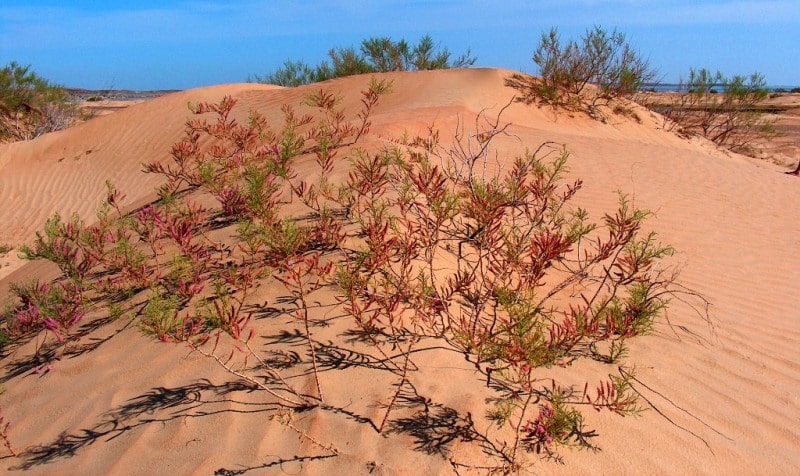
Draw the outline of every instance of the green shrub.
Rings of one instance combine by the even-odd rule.
[[[314,68],[302,61],[285,60],[283,67],[263,77],[255,76],[256,82],[292,87],[326,80],[338,77],[377,72],[426,70],[468,67],[475,63],[476,58],[471,56],[469,50],[451,61],[451,52],[447,48],[437,49],[430,35],[424,35],[415,46],[410,44],[404,39],[395,41],[388,37],[375,37],[363,40],[358,51],[353,47],[331,49],[328,54],[331,62],[323,61]]]
[[[650,66],[648,60],[644,58],[627,42],[624,34],[614,30],[610,33],[599,26],[587,30],[579,41],[571,40],[563,44],[556,28],[551,28],[548,33],[543,33],[533,56],[541,77],[539,81],[532,84],[530,92],[542,102],[558,107],[566,107],[596,113],[597,107],[619,97],[628,97],[639,91],[643,84],[656,78],[656,72]],[[586,88],[591,84],[596,88]]]
[[[22,66],[13,61],[0,70],[0,140],[28,140],[48,132],[60,130],[70,126],[78,115],[78,110],[71,102],[65,89],[46,80],[30,70],[30,66]]]

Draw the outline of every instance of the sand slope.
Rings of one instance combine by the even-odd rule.
[[[255,84],[223,85],[177,93],[130,107],[115,114],[99,117],[67,130],[45,135],[32,141],[3,144],[0,148],[0,200],[7,205],[2,217],[6,225],[0,232],[0,242],[16,244],[24,241],[56,211],[66,215],[76,212],[87,218],[92,216],[104,193],[104,182],[108,180],[124,188],[131,202],[152,191],[156,177],[140,173],[142,163],[169,157],[170,146],[181,136],[185,121],[190,115],[187,104],[205,101],[217,102],[225,95],[236,97],[249,91],[273,91],[275,86]]]
[[[673,326],[659,325],[656,334],[632,340],[629,361],[638,365],[638,390],[655,407],[636,419],[586,411],[589,426],[598,430],[599,453],[563,450],[564,466],[534,458],[532,470],[549,473],[698,474],[783,474],[800,472],[800,319],[796,290],[800,275],[800,181],[754,161],[718,151],[703,141],[681,139],[660,129],[660,120],[646,110],[633,107],[640,121],[613,115],[605,124],[580,115],[554,115],[551,110],[514,102],[502,117],[513,126],[492,146],[499,168],[511,155],[549,140],[565,144],[572,155],[570,176],[583,178],[585,186],[575,200],[596,218],[616,205],[616,189],[630,194],[639,206],[658,213],[648,224],[679,251],[673,262],[683,267],[681,282],[709,299],[713,329],[685,303],[675,300],[668,315]],[[313,474],[425,474],[454,472],[446,456],[480,463],[481,452],[457,434],[437,452],[424,445],[424,438],[398,423],[393,438],[380,438],[363,419],[379,419],[393,380],[376,378],[367,365],[324,374],[323,383],[338,414],[297,414],[294,421],[320,441],[335,444],[341,454],[334,459],[269,418],[273,406],[185,348],[153,343],[124,320],[97,329],[82,343],[88,351],[60,360],[50,374],[35,374],[20,353],[4,358],[2,406],[17,450],[29,449],[21,459],[0,459],[1,467],[36,474],[208,474],[222,468],[230,472]],[[39,139],[0,147],[1,242],[24,243],[52,212],[90,217],[103,194],[105,179],[127,194],[127,204],[139,204],[152,197],[158,178],[140,173],[142,161],[167,158],[170,145],[180,137],[189,102],[214,101],[229,93],[240,101],[237,112],[243,119],[250,108],[276,118],[281,104],[294,103],[320,86],[339,92],[354,111],[368,78],[352,77],[296,89],[279,89],[251,84],[217,86],[168,95]],[[366,144],[378,145],[405,132],[421,133],[433,122],[446,136],[462,124],[468,133],[482,109],[491,117],[516,94],[503,83],[509,71],[473,69],[391,75],[395,91],[378,106]],[[445,430],[459,427],[469,413],[480,421],[487,393],[463,356],[445,350],[428,354],[412,378],[417,393],[428,398],[428,411]],[[339,342],[348,324],[338,323],[314,332],[319,342]],[[0,289],[2,294],[10,279],[53,272],[46,266],[35,262],[11,273]],[[409,400],[398,416],[413,415],[419,402]],[[274,322],[268,330],[275,336],[292,323]],[[343,344],[337,352],[360,350]]]

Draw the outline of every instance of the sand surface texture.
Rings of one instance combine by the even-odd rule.
[[[652,407],[637,418],[584,410],[589,428],[597,429],[599,452],[562,449],[563,465],[530,454],[531,472],[574,474],[794,474],[800,472],[800,316],[797,299],[800,271],[800,181],[770,164],[719,151],[705,141],[683,139],[661,129],[661,120],[643,108],[631,106],[639,119],[612,114],[605,123],[579,115],[514,102],[501,117],[509,132],[492,143],[493,167],[501,169],[515,156],[548,140],[566,145],[571,154],[569,178],[583,178],[584,186],[575,199],[596,220],[616,207],[618,189],[657,214],[646,225],[679,251],[669,263],[682,268],[680,282],[709,300],[711,325],[694,312],[699,303],[674,300],[669,311],[670,325],[661,321],[653,334],[632,339],[626,362],[638,368],[636,388]],[[462,354],[443,348],[414,357],[419,370],[410,377],[414,390],[401,393],[402,405],[390,416],[388,438],[377,433],[369,422],[380,421],[398,378],[380,369],[365,345],[345,338],[352,325],[336,311],[325,310],[328,325],[314,330],[315,340],[328,346],[321,382],[332,410],[295,413],[293,423],[321,443],[337,447],[337,457],[275,421],[276,404],[183,346],[158,343],[143,335],[127,317],[88,330],[75,352],[53,363],[52,371],[38,373],[28,357],[35,341],[3,357],[0,401],[18,457],[0,459],[3,471],[34,474],[211,474],[453,474],[452,460],[483,467],[498,463],[486,457],[479,441],[458,431],[471,421],[483,434],[496,434],[485,416],[491,392]],[[143,162],[168,158],[170,146],[182,136],[188,102],[216,101],[229,94],[239,101],[235,114],[244,120],[250,108],[279,119],[281,104],[296,104],[313,91],[326,87],[344,97],[343,105],[355,114],[368,77],[351,77],[292,90],[252,84],[215,86],[166,95],[29,142],[0,145],[0,243],[27,243],[53,212],[90,218],[104,196],[107,179],[126,195],[124,206],[135,207],[154,199],[160,177],[141,172]],[[462,125],[468,134],[481,110],[492,117],[518,92],[504,84],[511,71],[472,69],[391,75],[394,92],[379,102],[365,146],[378,148],[404,133],[421,134],[433,123],[447,139]],[[42,263],[21,264],[12,253],[0,259],[0,297],[6,297],[8,282],[31,276],[54,277],[54,268]],[[286,316],[263,323],[261,344],[294,345],[286,335],[298,324]],[[605,375],[589,364],[556,370],[581,382]],[[307,374],[295,383],[311,392],[313,381]],[[273,296],[266,289],[262,300],[265,314]],[[463,474],[483,472],[460,467]],[[294,351],[305,352],[301,341]]]

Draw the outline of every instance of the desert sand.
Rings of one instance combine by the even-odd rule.
[[[710,324],[696,313],[697,302],[674,301],[653,334],[632,339],[626,362],[637,365],[637,389],[650,408],[635,418],[585,410],[588,428],[596,429],[598,452],[562,448],[563,465],[531,454],[529,470],[551,474],[794,474],[800,472],[800,317],[797,302],[800,265],[800,179],[781,173],[787,168],[721,151],[702,139],[685,139],[663,130],[660,118],[645,109],[631,104],[639,120],[614,114],[604,123],[579,114],[555,113],[549,108],[513,102],[502,117],[510,129],[491,146],[498,166],[547,140],[565,144],[571,155],[569,178],[583,178],[584,186],[575,199],[596,220],[616,206],[617,190],[630,194],[638,206],[657,213],[646,225],[678,251],[669,263],[682,268],[679,282],[708,299]],[[445,350],[429,352],[415,362],[421,369],[410,377],[420,401],[409,398],[391,417],[389,437],[380,436],[366,420],[379,421],[396,378],[357,365],[323,373],[322,383],[333,411],[295,413],[293,423],[318,441],[339,449],[336,458],[270,418],[276,410],[271,400],[184,347],[159,343],[141,334],[127,317],[90,330],[79,344],[85,350],[65,356],[44,373],[25,360],[34,343],[3,357],[0,402],[12,442],[21,456],[0,458],[2,470],[22,474],[397,474],[453,474],[452,460],[479,466],[495,464],[484,455],[479,441],[467,441],[457,430],[471,419],[479,431],[492,434],[484,400],[492,395],[472,366],[458,353]],[[222,85],[169,94],[31,141],[0,146],[0,243],[27,243],[54,212],[91,218],[109,180],[126,195],[124,205],[130,209],[154,200],[159,177],[142,173],[142,162],[167,159],[171,145],[181,138],[188,102],[217,101],[227,94],[238,100],[236,115],[243,120],[251,108],[277,119],[282,104],[295,104],[311,92],[325,87],[345,97],[344,105],[354,112],[369,77],[352,77],[291,89],[251,84]],[[504,84],[511,72],[491,68],[391,74],[394,92],[379,103],[365,145],[378,148],[404,133],[420,134],[432,123],[448,138],[460,124],[471,125],[479,112],[498,112],[517,92]],[[41,262],[24,263],[12,252],[0,259],[0,299],[7,295],[8,284],[31,276],[52,277],[55,269]],[[315,338],[352,357],[356,350],[341,337],[351,327],[343,317],[316,331]],[[580,365],[563,370],[581,381],[597,379],[596,367]],[[430,417],[428,429],[402,424],[425,409]],[[268,331],[279,336],[282,324],[276,321]]]

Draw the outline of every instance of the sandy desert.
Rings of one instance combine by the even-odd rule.
[[[631,339],[625,363],[636,366],[635,388],[646,411],[627,417],[584,409],[587,427],[597,431],[597,451],[561,448],[562,463],[532,453],[525,456],[524,474],[797,474],[800,470],[800,314],[797,303],[800,267],[800,179],[785,173],[798,158],[798,142],[788,134],[777,146],[782,160],[760,160],[721,150],[702,138],[683,138],[663,129],[661,117],[631,102],[631,115],[610,115],[604,123],[580,113],[555,112],[548,107],[511,101],[517,91],[505,84],[512,71],[493,69],[466,69],[377,75],[393,81],[393,92],[379,101],[362,146],[375,151],[404,135],[424,134],[433,124],[446,142],[481,114],[491,116],[510,104],[500,118],[509,128],[492,143],[493,171],[503,170],[514,157],[549,140],[565,146],[570,154],[568,180],[582,179],[584,185],[573,200],[596,220],[617,207],[617,190],[629,195],[639,207],[655,212],[645,225],[677,250],[664,264],[681,269],[679,283],[707,300],[709,307],[692,295],[673,300],[651,334]],[[47,364],[30,357],[45,333],[24,344],[7,347],[2,356],[0,405],[17,458],[2,450],[1,469],[12,474],[483,474],[495,463],[476,433],[492,439],[498,432],[485,415],[493,392],[462,354],[443,347],[419,354],[408,393],[387,420],[389,431],[379,434],[374,425],[381,419],[397,376],[376,370],[376,358],[347,337],[353,324],[328,308],[314,337],[327,351],[321,378],[328,408],[296,412],[290,424],[306,433],[306,438],[279,421],[276,402],[184,346],[159,342],[139,332],[133,314],[111,320],[97,311],[80,323],[72,351]],[[5,300],[11,282],[57,277],[56,267],[43,261],[26,262],[17,257],[18,246],[31,240],[53,213],[91,220],[110,180],[125,197],[121,204],[128,211],[155,201],[161,176],[142,173],[142,163],[169,160],[171,146],[182,137],[190,103],[217,102],[228,94],[238,101],[233,113],[243,122],[251,109],[277,121],[283,104],[299,104],[305,96],[323,87],[342,97],[344,109],[355,112],[370,77],[354,76],[296,88],[251,84],[228,84],[178,92],[138,103],[31,141],[0,145],[0,241],[16,248],[0,257],[0,299]],[[591,362],[542,371],[579,382],[594,382],[617,367]],[[260,344],[276,342],[297,325],[280,316],[261,324]],[[260,302],[265,313],[275,304],[267,289]],[[299,376],[297,386],[312,389],[312,378]]]

